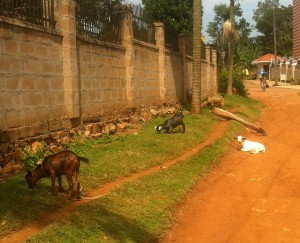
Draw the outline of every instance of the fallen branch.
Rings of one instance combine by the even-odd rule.
[[[213,108],[212,112],[217,115],[223,118],[228,120],[232,119],[237,121],[254,130],[262,135],[266,136],[267,135],[265,131],[260,127],[241,118],[235,115],[234,114],[222,109],[218,108]]]

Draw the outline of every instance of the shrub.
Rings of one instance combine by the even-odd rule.
[[[247,96],[247,91],[243,81],[244,77],[244,75],[241,70],[237,69],[234,71],[233,82],[233,88],[235,88],[237,93],[238,94],[242,96]],[[227,93],[228,82],[228,78],[229,74],[228,70],[222,70],[220,74],[219,87],[219,93]]]
[[[45,150],[43,149],[39,149],[35,152],[34,153],[28,145],[24,150],[24,156],[22,160],[23,160],[24,164],[26,169],[30,169],[34,168],[37,164],[38,161],[44,158],[45,152]]]

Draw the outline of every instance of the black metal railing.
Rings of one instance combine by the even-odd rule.
[[[155,30],[154,26],[153,21],[149,21],[145,13],[144,14],[144,9],[139,5],[132,5],[131,8],[132,8],[133,16],[133,35],[134,39],[152,44],[155,44]]]
[[[192,33],[185,33],[185,41],[186,55],[191,56],[193,56],[193,37]]]
[[[173,51],[177,51],[179,50],[178,45],[178,34],[174,28],[167,22],[164,23],[165,27],[165,45],[166,49],[173,50]]]
[[[24,21],[31,23],[49,28],[54,29],[56,22],[54,18],[54,0],[0,0],[0,16],[3,16]]]
[[[185,33],[185,43],[186,51],[186,55],[193,56],[193,34],[191,33]],[[201,59],[206,60],[206,49],[205,44],[202,39],[201,42]]]
[[[119,0],[76,0],[76,14],[77,34],[82,37],[94,39],[111,43],[117,44],[121,44],[122,38],[122,26],[124,15],[126,11]]]

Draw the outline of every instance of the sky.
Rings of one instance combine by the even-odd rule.
[[[208,42],[210,39],[208,35],[205,31],[209,22],[213,21],[215,15],[214,10],[213,11],[215,5],[223,3],[230,4],[230,0],[205,0],[207,1],[202,1],[204,14],[203,12],[203,25],[202,36],[203,34]],[[253,12],[257,7],[258,1],[260,0],[240,0],[239,2],[243,11],[243,16],[246,20],[248,22],[252,25],[256,24],[255,23],[252,18],[253,14]],[[293,0],[279,0],[280,5],[282,5],[287,6],[292,4]],[[135,3],[137,4],[141,4],[142,0],[125,0],[125,2]],[[254,28],[251,35],[253,36],[257,35],[257,32]]]

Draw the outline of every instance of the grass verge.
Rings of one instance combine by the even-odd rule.
[[[81,208],[78,213],[65,220],[56,223],[38,235],[27,241],[32,242],[97,242],[107,240],[111,242],[155,242],[173,222],[173,209],[202,176],[208,171],[211,166],[219,161],[221,156],[226,152],[228,143],[242,127],[238,122],[230,121],[226,134],[212,145],[207,147],[198,154],[170,168],[132,182],[127,183],[105,196]],[[168,160],[176,157],[205,139],[218,119],[209,110],[204,110],[203,115],[187,115],[184,119],[187,127],[185,135],[179,132],[171,135],[167,134],[156,134],[153,127],[164,119],[158,118],[144,125],[142,129],[137,135],[108,137],[98,140],[90,140],[83,144],[77,143],[72,145],[72,150],[92,160],[89,166],[81,165],[81,180],[86,191],[100,187],[107,182],[145,169],[153,166],[162,164]],[[20,175],[0,185],[1,199],[0,206],[0,222],[2,226],[0,238],[13,231],[43,216],[45,212],[50,212],[64,205],[70,203],[61,195],[53,198],[50,193],[50,181],[45,179],[38,186],[36,190],[28,190],[24,178]],[[228,109],[239,104],[239,116],[252,120],[258,117],[258,103],[246,98],[233,96],[229,98],[225,97]]]

